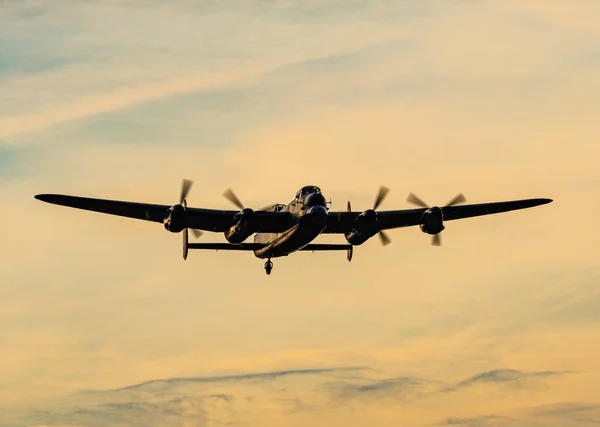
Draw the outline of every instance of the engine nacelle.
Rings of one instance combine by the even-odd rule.
[[[361,213],[355,220],[355,224],[353,228],[350,232],[345,233],[345,237],[348,243],[355,245],[360,245],[378,233],[377,224],[377,214],[374,210],[370,209]]]
[[[163,222],[165,229],[171,232],[176,233],[181,232],[187,225],[187,212],[185,208],[180,204],[172,206],[169,210],[169,214],[164,218]]]
[[[234,223],[229,229],[224,232],[225,237],[230,243],[237,244],[241,243],[254,233],[252,225],[252,219],[254,215],[254,211],[249,208],[245,208],[237,214],[234,218]]]
[[[441,208],[437,207],[432,207],[424,212],[421,220],[420,227],[422,232],[432,235],[436,235],[445,229],[445,227],[443,224],[443,212]]]

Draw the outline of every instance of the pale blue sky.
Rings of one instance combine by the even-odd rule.
[[[600,331],[596,219],[600,173],[597,168],[600,100],[600,4],[594,0],[565,2],[554,0],[289,2],[135,1],[10,1],[0,2],[0,206],[2,212],[0,286],[0,425],[12,426],[113,426],[312,425],[393,425],[536,426],[587,427],[600,422],[598,339]],[[41,204],[32,195],[49,192],[175,204],[182,177],[195,180],[189,199],[191,206],[231,208],[221,192],[231,186],[249,207],[289,201],[301,185],[319,184],[336,209],[370,207],[380,183],[392,188],[383,209],[402,209],[411,190],[430,203],[443,203],[461,191],[472,202],[551,196],[555,203],[534,210],[449,223],[438,249],[416,228],[390,232],[393,244],[383,248],[375,239],[357,249],[350,265],[343,254],[299,254],[278,260],[269,278],[252,254],[192,252],[185,263],[181,258],[181,236],[167,233],[162,226]],[[221,235],[205,235],[202,241],[224,241]],[[321,240],[343,242],[342,236],[326,236]]]

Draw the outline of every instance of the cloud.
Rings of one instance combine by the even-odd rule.
[[[441,381],[409,376],[380,377],[381,372],[365,367],[339,367],[290,370],[203,377],[186,377],[151,380],[115,389],[78,392],[72,395],[60,397],[34,408],[11,414],[32,423],[83,425],[91,427],[103,425],[108,421],[114,426],[152,426],[173,423],[194,426],[228,422],[235,425],[267,411],[278,416],[266,420],[276,420],[280,417],[300,417],[315,413],[326,414],[334,407],[345,408],[368,404],[379,407],[392,400],[404,404],[418,400],[434,402],[445,396],[448,385]],[[517,371],[491,371],[478,374],[460,382],[461,386],[456,388],[457,393],[466,383],[474,386],[491,378],[493,383],[516,381],[528,376]],[[475,418],[447,418],[446,425],[491,425],[495,417],[484,416]],[[541,372],[528,374],[542,376],[553,374]]]
[[[140,389],[148,389],[157,390],[167,389],[178,384],[197,383],[237,382],[242,381],[250,381],[259,380],[257,381],[272,380],[285,376],[308,375],[318,375],[366,370],[369,367],[343,367],[339,368],[313,369],[295,370],[291,370],[268,372],[251,374],[229,375],[209,377],[201,377],[173,378],[161,380],[152,380],[137,384],[113,390],[113,392]]]
[[[596,402],[566,402],[539,406],[523,412],[528,412],[534,417],[539,419],[576,425],[598,425],[600,422],[600,403]]]
[[[278,113],[288,108],[303,110],[299,103],[347,105],[349,101],[357,104],[418,93],[422,98],[444,93],[456,96],[481,95],[482,89],[494,91],[496,102],[507,97],[541,96],[545,99],[564,83],[564,75],[559,71],[589,51],[590,40],[573,39],[565,42],[565,35],[549,24],[527,20],[487,19],[500,14],[506,18],[513,16],[505,8],[483,3],[439,2],[383,2],[373,5],[360,2],[350,8],[346,4],[293,6],[274,3],[241,2],[239,8],[206,7],[202,3],[184,2],[174,6],[155,4],[149,7],[126,3],[103,3],[102,12],[111,26],[91,20],[100,6],[75,2],[65,24],[88,36],[71,39],[61,32],[52,31],[55,20],[66,20],[61,8],[47,4],[42,13],[34,18],[36,26],[49,33],[41,47],[34,47],[28,58],[36,56],[37,51],[52,52],[54,60],[62,55],[68,58],[39,72],[23,70],[23,74],[4,79],[5,95],[11,102],[1,106],[8,113],[0,122],[0,135],[14,144],[19,135],[59,124],[142,105],[148,102],[209,89],[226,89],[260,81],[259,88],[247,92],[254,106]],[[456,31],[459,22],[469,22],[469,31]],[[531,36],[531,24],[537,25],[541,38]],[[167,31],[163,23],[170,19],[179,23]],[[259,15],[251,23],[244,19],[250,11]],[[4,30],[12,39],[23,32]],[[314,25],[328,15],[328,26]],[[285,109],[277,108],[277,100],[283,100]],[[489,61],[468,59],[491,57]],[[419,20],[423,16],[429,17],[431,22]],[[187,36],[193,30],[196,38]]]
[[[415,377],[405,376],[386,379],[374,379],[366,378],[362,381],[334,381],[327,384],[326,388],[333,399],[344,402],[362,399],[373,400],[386,400],[390,399],[395,400],[409,401],[421,398],[435,391],[437,384],[436,382]]]
[[[600,424],[600,404],[592,402],[562,402],[536,406],[528,408],[521,408],[510,411],[510,415],[484,415],[468,417],[454,417],[448,418],[436,425],[478,427],[518,427],[549,426],[590,427]]]
[[[21,6],[8,4],[7,11],[21,27],[12,24],[0,31],[6,38],[8,63],[26,63],[3,78],[3,94],[9,102],[0,106],[5,115],[0,121],[0,138],[13,138],[21,134],[96,115],[133,107],[149,101],[208,88],[239,85],[279,67],[317,57],[328,56],[392,38],[405,32],[387,22],[331,22],[326,26],[316,26],[308,20],[297,19],[301,8],[295,11],[264,3],[242,2],[236,8],[215,6],[207,10],[198,2],[184,2],[177,5],[153,4],[149,8],[137,3],[105,3],[101,5],[72,2],[70,6],[45,4],[35,16],[22,14]],[[22,27],[35,28],[37,34],[46,34],[38,43],[29,44],[26,57],[16,46],[27,44]],[[38,50],[52,57],[53,63],[43,65]],[[56,22],[62,22],[71,32],[56,31]],[[102,24],[93,19],[99,12],[106,18]],[[308,7],[306,17],[322,16]],[[251,13],[258,19],[248,22],[246,13]],[[165,26],[165,22],[178,22],[177,26]],[[346,8],[341,2],[337,7]]]
[[[17,162],[16,155],[15,151],[0,147],[0,179],[4,178],[13,174],[14,172],[15,163]]]
[[[65,105],[53,106],[50,111],[43,111],[37,114],[27,114],[6,118],[0,121],[0,138],[6,139],[21,133],[35,131],[58,124],[112,111],[127,108],[151,100],[167,96],[172,96],[182,92],[194,91],[225,83],[234,84],[245,78],[253,76],[256,71],[238,71],[234,77],[228,76],[221,73],[217,75],[205,75],[197,77],[182,76],[174,80],[167,80],[163,82],[136,86],[130,89],[125,89],[108,93],[87,96]]]
[[[468,418],[449,418],[444,421],[439,425],[456,426],[484,427],[502,426],[517,422],[517,420],[513,418],[503,416],[491,415],[486,415],[482,416]]]
[[[153,380],[117,389],[80,392],[48,403],[45,408],[28,410],[18,416],[31,423],[55,423],[91,426],[106,425],[106,421],[116,426],[158,426],[172,423],[189,426],[203,426],[209,424],[236,423],[241,417],[248,416],[247,412],[259,413],[271,404],[282,415],[313,411],[315,402],[322,406],[317,398],[304,395],[312,387],[332,377],[341,378],[358,374],[369,369],[361,367],[341,367],[337,368],[305,369],[206,377],[173,378],[161,380]]]
[[[541,379],[565,374],[565,372],[546,371],[538,372],[524,373],[517,370],[512,370],[500,369],[480,373],[448,387],[443,391],[454,391],[479,384],[490,383],[506,383],[519,382],[523,380],[537,378]]]
[[[590,0],[577,1],[577,7],[567,7],[564,3],[559,0],[510,0],[507,4],[508,8],[527,11],[533,15],[546,19],[554,24],[565,28],[574,32],[585,33],[596,36],[600,36],[600,30],[593,17],[600,12],[600,8],[597,2]]]
[[[528,388],[533,384],[527,382],[528,379],[542,379],[567,373],[550,371],[525,373],[516,370],[493,370],[480,373],[454,384],[450,384],[440,381],[408,376],[403,376],[385,379],[364,378],[359,381],[333,381],[327,384],[326,388],[333,398],[343,401],[361,399],[392,399],[406,401],[410,401],[418,399],[429,399],[443,393],[454,392],[484,384],[495,384],[514,383],[522,387]]]

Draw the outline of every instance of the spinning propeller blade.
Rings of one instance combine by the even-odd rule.
[[[466,202],[466,199],[462,193],[460,193],[447,203],[445,207],[453,206],[459,204]]]
[[[193,181],[187,179],[183,179],[180,197],[180,204],[184,204],[190,189],[193,183]]]
[[[390,190],[389,188],[384,186],[380,186],[378,193],[374,202],[373,210],[376,210],[382,203]],[[381,242],[384,247],[392,242],[388,235],[381,230],[378,230],[378,234]],[[348,209],[350,206],[348,201],[348,203]]]
[[[187,212],[187,196],[194,181],[186,179],[183,179],[182,184],[180,196],[180,203]],[[183,229],[183,259],[186,260],[188,252],[188,240],[189,242],[188,228],[187,227]],[[197,239],[201,237],[203,233],[201,230],[194,229],[190,229],[195,238]]]
[[[380,186],[380,188],[377,196],[374,203],[373,210],[376,210],[380,205],[382,203],[390,189],[384,186]]]
[[[429,206],[413,193],[410,193],[407,198],[407,202],[411,203],[423,208],[429,208]]]
[[[385,246],[391,243],[391,240],[388,235],[381,230],[378,232],[382,245]]]
[[[241,210],[244,209],[244,205],[241,202],[237,197],[231,188],[229,188],[222,194],[237,207]]]
[[[186,227],[183,231],[183,259],[185,260],[187,259],[188,249],[188,231]]]
[[[239,199],[235,194],[231,188],[228,188],[223,194],[225,198],[226,198],[230,201],[237,207],[241,210],[245,209],[244,205],[243,205]],[[258,210],[259,211],[270,211],[277,204],[270,204]]]

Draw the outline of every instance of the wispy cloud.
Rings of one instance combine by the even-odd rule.
[[[391,399],[401,402],[409,402],[418,399],[437,399],[449,386],[442,381],[424,379],[412,376],[378,377],[378,372],[366,367],[340,367],[291,370],[206,377],[188,377],[154,380],[110,390],[86,391],[48,403],[45,408],[28,410],[18,416],[32,423],[58,423],[98,427],[109,420],[113,425],[136,426],[148,426],[161,425],[167,422],[187,423],[194,426],[214,422],[223,422],[222,416],[235,425],[251,412],[260,412],[265,405],[271,406],[282,416],[327,411],[332,400],[336,405],[351,406],[357,402],[369,402],[381,404]],[[490,382],[497,383],[520,380],[528,376],[558,375],[553,373],[541,373],[523,374],[518,371],[492,371],[478,374],[458,383],[457,392],[468,384],[475,386],[486,379],[496,378]],[[476,418],[449,418],[445,423],[451,425],[484,425],[500,417],[484,416]]]
[[[564,402],[538,406],[530,408],[517,409],[506,415],[483,415],[468,417],[456,417],[448,418],[439,424],[435,425],[477,427],[509,427],[558,426],[589,427],[600,424],[600,404],[596,403],[574,402]]]
[[[410,376],[405,376],[386,379],[378,379],[366,378],[362,381],[333,381],[327,384],[326,388],[332,397],[337,400],[342,402],[363,399],[369,400],[374,399],[384,400],[391,399],[396,400],[409,401],[421,398],[436,391],[439,386],[437,382]]]
[[[306,375],[322,375],[332,373],[339,373],[365,370],[369,367],[343,367],[341,368],[307,369],[301,370],[291,370],[257,373],[253,374],[251,373],[235,375],[229,375],[209,377],[198,377],[176,378],[153,380],[113,390],[115,392],[139,389],[151,389],[155,391],[158,389],[166,389],[180,384],[203,383],[236,382],[259,380],[257,381],[272,380],[287,376]]]
[[[439,425],[454,426],[483,427],[511,425],[514,423],[518,422],[516,419],[508,417],[503,416],[491,415],[484,415],[470,418],[449,418],[444,421]]]
[[[3,77],[3,95],[11,102],[0,107],[7,117],[0,121],[0,137],[10,137],[90,116],[132,107],[151,100],[197,91],[204,88],[236,85],[281,66],[315,57],[334,55],[341,51],[388,39],[403,32],[377,17],[374,22],[357,23],[343,19],[325,26],[316,26],[312,21],[325,15],[312,13],[316,5],[305,8],[289,8],[254,2],[240,2],[239,8],[212,6],[194,2],[171,5],[156,1],[146,5],[125,3],[85,4],[73,1],[69,6],[44,3],[35,14],[23,14],[23,6],[9,4],[6,8],[14,23],[0,31],[0,37],[5,35],[8,48],[3,51],[9,64],[23,64]],[[30,45],[27,51],[12,48],[26,42],[18,24],[36,29],[37,33],[48,33],[43,42]],[[44,64],[43,60],[32,61],[38,50],[55,61]],[[347,7],[340,3],[330,11],[342,18]],[[62,32],[54,25],[58,21],[74,33]],[[94,17],[100,12],[105,16],[104,24],[99,24]],[[177,22],[176,26],[165,26],[165,22]],[[362,9],[377,9],[365,4]],[[257,18],[248,22],[248,14]],[[310,29],[308,38],[304,33]]]
[[[572,423],[575,425],[596,425],[600,424],[600,403],[596,402],[567,402],[545,405],[530,409],[526,411],[535,417],[544,420],[553,420],[564,423]]]
[[[541,379],[565,374],[566,372],[547,371],[526,373],[515,370],[500,369],[501,370],[486,371],[468,378],[451,386],[445,388],[444,391],[455,391],[466,387],[470,387],[478,384],[491,383],[506,383],[519,382],[523,380],[536,378]]]

